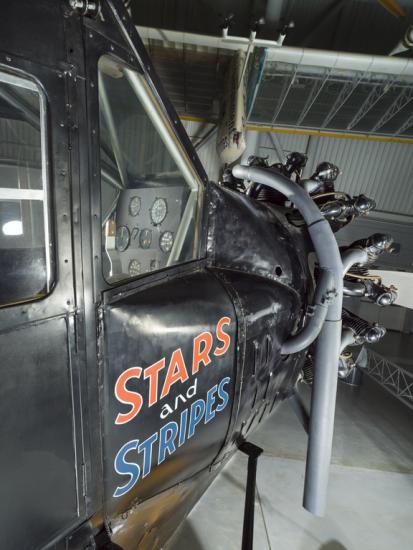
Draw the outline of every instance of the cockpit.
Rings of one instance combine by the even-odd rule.
[[[196,257],[198,244],[196,230],[200,201],[200,189],[189,164],[180,150],[180,146],[164,119],[143,76],[110,56],[103,56],[99,61],[99,98],[100,120],[102,236],[103,250],[103,268],[105,279],[111,283],[157,270]]]

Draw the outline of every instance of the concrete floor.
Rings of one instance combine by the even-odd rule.
[[[413,413],[366,376],[360,389],[339,384],[335,435],[329,492],[329,507],[325,518],[314,518],[301,507],[306,449],[306,436],[288,403],[283,403],[272,417],[254,434],[253,441],[265,449],[264,455],[259,459],[257,479],[256,522],[253,550],[411,550],[413,545],[413,441],[411,429]],[[238,452],[211,486],[168,545],[168,550],[240,550],[247,458]],[[308,388],[302,387],[303,399],[309,399]]]

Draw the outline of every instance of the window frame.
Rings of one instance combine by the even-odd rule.
[[[27,296],[17,301],[0,304],[0,308],[7,308],[19,304],[23,304],[41,300],[49,295],[54,285],[54,275],[52,265],[53,255],[53,247],[51,221],[52,206],[51,202],[50,191],[48,137],[48,129],[47,118],[48,116],[46,95],[41,86],[30,77],[30,75],[22,74],[18,75],[8,71],[4,67],[0,67],[0,84],[3,83],[36,92],[39,100],[39,123],[41,155],[41,173],[42,189],[22,189],[4,188],[0,187],[0,200],[22,200],[41,201],[43,204],[43,224],[45,259],[46,275],[45,290],[41,295]]]
[[[101,275],[106,284],[111,288],[127,284],[134,281],[149,277],[165,270],[177,267],[204,259],[206,254],[205,242],[206,240],[205,211],[207,188],[205,174],[200,174],[178,132],[176,126],[177,120],[172,121],[154,84],[140,65],[131,64],[123,53],[124,49],[112,47],[97,53],[96,59],[97,85],[97,94],[99,99],[99,63],[102,58],[109,58],[122,65],[125,70],[125,75],[137,101],[143,109],[169,154],[174,161],[189,191],[188,197],[177,233],[182,233],[181,224],[185,216],[192,219],[187,213],[188,209],[192,214],[194,207],[196,210],[193,239],[194,244],[192,258],[185,260],[173,260],[174,247],[169,255],[165,267],[135,276],[127,276],[115,281],[108,280],[103,269],[103,262],[101,262]],[[100,216],[102,216],[101,197],[101,173],[99,169],[99,190]],[[100,137],[100,123],[98,136],[99,168],[101,164]],[[101,253],[103,256],[104,250],[103,237],[101,231]],[[138,85],[134,86],[131,80],[140,81]],[[100,101],[98,101],[98,112],[100,115]],[[165,141],[162,135],[170,139]]]

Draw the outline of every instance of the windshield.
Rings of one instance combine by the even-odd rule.
[[[101,167],[101,200],[103,225],[104,275],[109,283],[136,276],[195,258],[198,253],[198,233],[201,187],[198,178],[142,76],[118,61],[104,55],[99,62],[99,88]]]

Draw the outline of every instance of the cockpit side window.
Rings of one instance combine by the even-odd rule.
[[[199,223],[202,188],[197,175],[159,107],[143,76],[110,56],[102,56],[99,61],[99,95],[101,162],[101,190],[103,261],[104,278],[111,283],[141,275],[196,258],[199,250]]]
[[[43,94],[34,82],[17,76],[0,72],[0,261],[1,271],[0,294],[0,307],[41,298],[47,294],[51,287],[51,268],[50,247],[45,140],[45,99]]]

